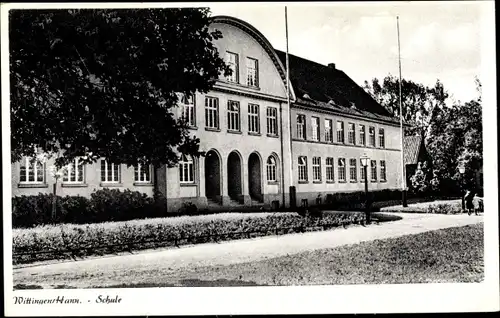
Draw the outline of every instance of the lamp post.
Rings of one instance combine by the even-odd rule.
[[[464,188],[464,180],[465,166],[463,162],[462,162],[460,163],[459,164],[458,169],[461,176],[461,197],[462,207],[462,211],[465,211],[465,207]]]
[[[371,219],[368,194],[368,186],[367,169],[369,158],[368,158],[365,153],[361,158],[361,163],[363,167],[364,171],[365,192],[365,205],[366,223],[370,225]]]

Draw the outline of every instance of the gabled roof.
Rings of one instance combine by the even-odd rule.
[[[411,136],[405,136],[403,139],[403,147],[404,155],[403,153],[405,165],[412,164],[418,164],[419,153],[421,148],[422,138],[420,135],[415,135]]]
[[[295,89],[296,99],[296,103],[309,106],[324,107],[332,109],[343,113],[361,116],[398,123],[399,119],[394,117],[381,105],[374,100],[369,94],[342,71],[332,67],[323,65],[288,53],[289,58],[290,76],[291,86]],[[278,50],[275,50],[283,65],[286,65],[286,53]]]

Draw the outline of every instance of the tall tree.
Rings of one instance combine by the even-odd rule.
[[[178,152],[199,156],[199,140],[190,135],[183,120],[174,116],[173,108],[177,103],[179,93],[207,92],[220,74],[230,75],[231,71],[221,58],[213,42],[222,37],[220,31],[209,31],[210,18],[208,9],[183,8],[179,9],[149,9],[37,10],[11,10],[9,17],[10,29],[11,129],[12,162],[24,156],[33,156],[36,148],[44,152],[58,154],[56,165],[61,166],[82,155],[90,162],[102,156],[111,161],[132,165],[137,163],[174,166],[178,161]]]
[[[403,118],[405,122],[413,126],[405,131],[406,134],[412,134],[418,131],[425,133],[425,128],[429,123],[432,111],[436,107],[442,107],[448,97],[448,95],[439,79],[433,88],[426,87],[422,84],[409,80],[402,79],[401,83]],[[396,117],[399,117],[400,110],[399,103],[399,78],[389,74],[381,81],[374,77],[371,82],[365,81],[364,88],[372,97]]]
[[[436,170],[437,177],[439,178],[443,187],[455,188],[462,179],[457,168],[459,163],[463,163],[466,169],[464,179],[465,185],[469,187],[474,185],[474,174],[482,165],[483,156],[482,123],[482,111],[480,85],[479,80],[476,80],[478,92],[478,98],[464,104],[457,103],[451,107],[436,108],[432,115],[426,140],[427,147],[433,160],[433,166]]]

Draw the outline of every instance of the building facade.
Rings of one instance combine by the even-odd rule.
[[[200,139],[200,149],[207,155],[197,158],[182,155],[178,167],[172,168],[161,167],[156,173],[156,187],[166,197],[168,211],[177,211],[185,201],[193,203],[200,209],[247,205],[290,205],[290,187],[295,186],[297,206],[307,199],[311,206],[318,195],[323,198],[327,193],[360,191],[364,190],[364,177],[360,159],[364,155],[369,156],[368,181],[370,190],[397,189],[401,183],[401,139],[398,122],[347,76],[332,64],[326,66],[290,55],[290,105],[287,97],[286,74],[286,54],[274,49],[260,32],[245,22],[228,16],[219,16],[214,19],[211,28],[221,31],[223,37],[215,42],[218,51],[233,70],[232,76],[219,78],[211,91],[206,94],[197,93],[193,96],[180,96],[176,116],[182,116],[188,121],[191,133]],[[57,193],[61,195],[76,195],[89,196],[93,191],[104,188],[130,189],[152,195],[154,186],[152,167],[128,167],[124,165],[109,163],[102,159],[91,165],[82,165],[75,161],[57,184]],[[27,159],[12,165],[12,195],[26,195],[52,192],[55,179],[46,171],[51,162],[41,163]]]

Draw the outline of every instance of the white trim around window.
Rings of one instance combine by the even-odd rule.
[[[153,172],[152,165],[144,165],[138,164],[134,166],[134,183],[149,184],[153,183],[152,182],[152,176]]]
[[[20,161],[19,172],[19,184],[45,184],[45,165],[43,162],[39,161],[34,158],[27,157]]]
[[[266,163],[267,173],[267,180],[269,183],[273,183],[277,182],[277,162],[275,157],[271,155],[272,156],[269,156]]]
[[[188,155],[181,155],[181,159],[179,162],[179,182],[182,184],[194,184],[195,182],[195,172],[194,161],[192,157]]]
[[[75,158],[74,161],[67,165],[66,168],[65,173],[63,177],[63,183],[68,184],[83,184],[85,181],[85,164],[82,163],[79,159],[80,158]]]
[[[101,183],[106,184],[119,184],[121,180],[121,164],[119,164],[111,163],[104,159],[101,159]]]

